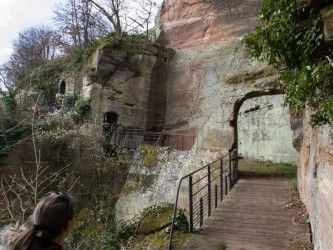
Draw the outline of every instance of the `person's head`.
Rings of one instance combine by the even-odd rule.
[[[19,234],[13,239],[11,249],[16,250],[21,249],[19,250],[29,249],[33,242],[35,235],[43,240],[53,241],[58,243],[60,238],[60,243],[69,234],[72,229],[73,225],[73,204],[72,200],[66,193],[60,192],[48,192],[45,196],[37,205],[35,209],[31,218],[32,226],[31,228]]]

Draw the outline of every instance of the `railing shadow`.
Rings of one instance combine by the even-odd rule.
[[[191,149],[194,143],[195,139],[195,135],[189,134],[173,133],[165,132],[147,131],[144,129],[138,129],[119,126],[114,129],[112,133],[112,137],[111,142],[117,145],[122,144],[123,147],[134,150],[138,148],[141,144],[147,144],[155,146],[167,147],[176,150],[187,151]]]

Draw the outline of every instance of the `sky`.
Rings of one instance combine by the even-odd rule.
[[[32,26],[44,24],[50,24],[52,20],[54,6],[56,2],[60,2],[62,0],[0,0],[0,65],[6,62],[12,50],[11,49],[12,40],[16,39],[19,32]]]

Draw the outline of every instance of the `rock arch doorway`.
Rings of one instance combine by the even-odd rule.
[[[238,149],[238,153],[242,156],[246,158],[262,161],[269,161],[277,163],[283,162],[297,164],[298,154],[292,143],[293,135],[290,124],[290,115],[289,108],[284,105],[284,95],[277,93],[258,93],[251,93],[236,102],[232,124],[234,128],[235,140],[233,147]]]

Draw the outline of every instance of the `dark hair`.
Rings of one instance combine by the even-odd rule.
[[[69,220],[73,219],[74,212],[72,199],[65,193],[61,192],[48,192],[45,196],[37,205],[35,209],[31,218],[32,227],[31,228],[20,233],[13,238],[11,245],[11,250],[27,250],[32,248],[36,234],[39,232],[41,239],[51,241],[60,235],[66,228]]]

